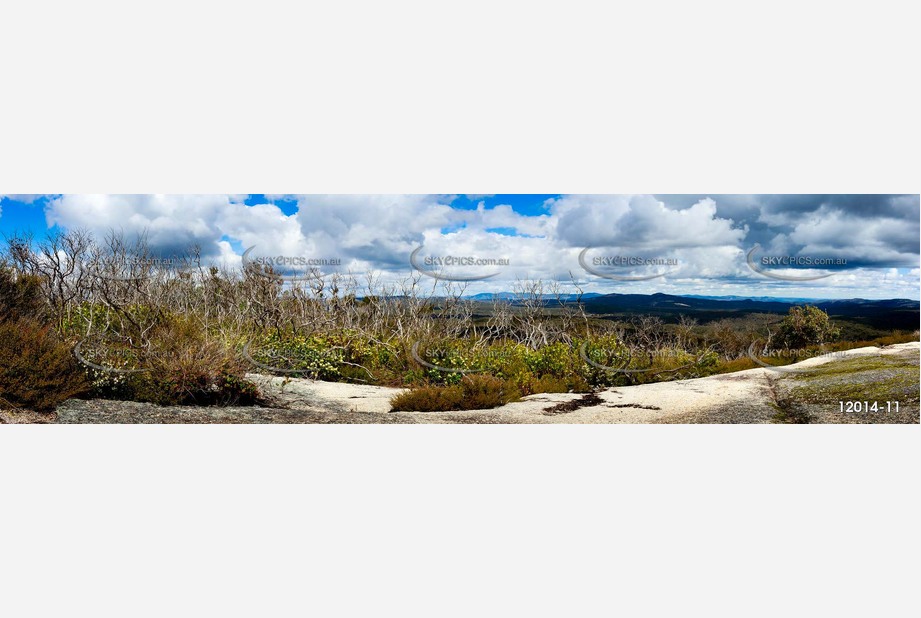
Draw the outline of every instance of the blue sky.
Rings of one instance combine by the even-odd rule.
[[[47,230],[44,207],[49,198],[42,196],[35,199],[23,196],[8,196],[0,201],[0,235],[7,235],[15,232],[30,231],[39,236]]]
[[[179,252],[195,244],[209,260],[239,267],[243,251],[252,246],[254,254],[336,258],[352,273],[373,271],[392,281],[413,273],[408,256],[420,246],[423,255],[498,259],[507,262],[498,269],[479,265],[458,269],[460,275],[491,274],[487,279],[470,284],[470,292],[507,291],[520,279],[543,279],[594,292],[701,294],[828,298],[919,298],[919,200],[917,195],[474,195],[290,195],[116,195],[4,196],[0,202],[0,236],[27,231],[39,239],[51,230],[86,228],[100,239],[113,229],[130,237],[145,233],[155,252]],[[757,245],[756,259],[767,259],[770,272],[802,278],[828,273],[822,280],[784,281],[753,272],[745,258]],[[611,274],[637,276],[638,282],[597,275],[582,267],[585,260],[602,262]],[[823,267],[769,261],[778,257],[825,261]],[[611,267],[611,256],[647,261]],[[671,260],[680,267],[661,269],[655,260]]]

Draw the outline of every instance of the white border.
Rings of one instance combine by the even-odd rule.
[[[3,88],[0,94],[0,187],[6,192],[657,192],[918,192],[919,144],[916,14],[911,3],[780,2],[748,9],[735,2],[631,3],[470,2],[451,7],[399,0],[311,5],[164,2],[145,7],[108,2],[43,2],[0,9]],[[0,426],[0,614],[12,616],[499,615],[909,616],[917,613],[919,427],[22,427]]]

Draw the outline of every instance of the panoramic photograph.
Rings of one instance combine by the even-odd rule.
[[[472,618],[822,618],[921,617],[921,502],[917,497],[921,459],[921,98],[918,2],[648,2],[495,0],[440,4],[425,2],[69,2],[5,3],[0,9],[3,95],[0,99],[0,348],[0,617],[21,618]]]
[[[64,195],[3,195],[0,204],[0,423],[469,423],[478,424],[563,423],[919,423],[919,195],[567,195]]]

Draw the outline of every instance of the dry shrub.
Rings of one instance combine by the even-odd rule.
[[[17,320],[22,318],[37,319],[41,315],[43,307],[42,295],[40,283],[37,277],[25,275],[14,277],[13,271],[0,264],[0,322]]]
[[[245,378],[247,364],[219,340],[211,339],[199,328],[191,322],[182,320],[172,320],[155,334],[152,340],[151,351],[145,360],[148,371],[135,374],[128,381],[131,398],[138,401],[146,401],[163,405],[252,405],[260,401],[258,389]]]
[[[459,385],[442,386],[438,385],[428,385],[413,389],[395,396],[391,401],[392,411],[401,411],[430,412],[438,411],[459,410],[463,409],[461,405],[463,398],[463,391]]]
[[[541,393],[554,393],[585,392],[591,389],[586,381],[579,376],[574,376],[570,379],[559,378],[551,375],[545,375],[539,378],[532,375],[526,375],[524,380],[519,381],[518,385],[522,395],[529,395]]]
[[[896,331],[891,334],[863,340],[834,342],[825,347],[830,350],[842,350],[853,349],[863,347],[881,347],[910,342],[919,341],[919,335],[918,331],[911,333],[900,331]]]
[[[462,405],[467,409],[487,409],[500,406],[520,398],[520,392],[514,384],[489,375],[470,375],[461,380],[459,385],[463,392]]]
[[[717,374],[732,373],[745,370],[754,369],[760,367],[750,358],[746,356],[740,358],[729,360],[722,360],[713,369],[712,373]],[[768,364],[778,365],[782,364],[779,359],[770,359]]]
[[[51,327],[42,325],[30,320],[0,321],[0,403],[42,412],[52,411],[63,401],[86,392],[89,386],[84,373],[72,355],[70,346],[58,339]]]
[[[112,341],[103,358],[93,360],[107,366],[120,366],[117,360],[123,357],[132,359],[127,368],[131,373],[114,372],[106,374],[94,371],[94,395],[106,398],[154,403],[160,405],[251,405],[262,402],[257,387],[245,378],[248,365],[234,351],[232,347],[217,337],[210,336],[202,327],[191,320],[173,317],[168,319],[150,333],[145,345],[131,347],[123,340]]]
[[[423,386],[398,395],[392,399],[391,404],[394,411],[414,411],[421,412],[472,410],[494,408],[519,399],[521,395],[514,383],[491,376],[481,375],[470,375],[464,377],[458,384],[445,386]]]

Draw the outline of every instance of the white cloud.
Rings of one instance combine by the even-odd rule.
[[[716,203],[708,197],[685,209],[670,209],[665,203],[648,195],[626,196],[615,195],[611,196],[566,196],[551,202],[551,213],[556,219],[557,237],[574,246],[601,246],[686,247],[738,246],[748,230],[733,228],[733,220],[716,217]]]
[[[197,244],[205,256],[214,256],[220,253],[218,243],[228,227],[232,228],[240,218],[250,216],[240,211],[248,207],[228,196],[216,195],[65,195],[50,201],[46,207],[46,218],[49,226],[57,224],[67,228],[86,229],[101,237],[113,230],[131,236],[146,233],[152,247],[165,252],[180,251]]]
[[[27,204],[31,204],[44,197],[51,197],[43,194],[0,194],[0,202],[5,198],[15,201]]]
[[[739,219],[719,215],[719,198],[687,201],[679,207],[649,195],[601,196],[568,195],[547,202],[545,215],[524,217],[505,204],[468,210],[451,208],[451,196],[403,195],[314,195],[285,197],[297,201],[298,211],[287,215],[277,204],[244,205],[245,196],[215,195],[69,195],[50,199],[45,208],[48,225],[88,229],[101,237],[112,229],[129,235],[147,233],[150,243],[161,252],[179,251],[198,244],[205,256],[232,265],[239,265],[241,249],[256,245],[255,254],[340,258],[344,269],[359,273],[373,270],[399,277],[410,273],[409,254],[422,244],[427,254],[508,258],[511,264],[493,279],[476,284],[476,291],[507,291],[516,278],[568,279],[570,271],[590,292],[649,292],[770,295],[796,295],[791,286],[760,277],[746,268],[743,247],[750,243],[749,224],[755,224],[758,211],[748,207],[736,209]],[[855,265],[875,259],[917,266],[918,255],[904,250],[917,236],[917,230],[888,215],[864,220],[858,229],[841,210],[816,210],[775,232],[765,250],[785,254],[802,247],[811,252],[845,251]],[[662,278],[639,283],[616,283],[588,275],[577,263],[580,249],[591,246],[613,252],[678,259],[681,269]],[[888,270],[882,278],[879,269],[854,268],[813,285],[797,284],[812,296],[864,295],[885,285],[887,295],[918,296],[918,270]]]
[[[894,264],[907,265],[917,264],[918,230],[905,225],[904,221],[885,217],[860,220],[859,224],[839,211],[833,211],[796,225],[790,235],[790,240],[802,246],[799,253],[816,256],[828,256],[846,259],[853,264],[878,265]]]

